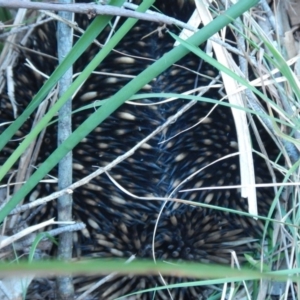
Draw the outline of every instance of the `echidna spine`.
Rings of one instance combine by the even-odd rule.
[[[75,255],[81,257],[121,257],[126,259],[132,255],[142,258],[149,258],[153,256],[151,245],[154,238],[155,255],[159,259],[169,259],[224,263],[229,263],[231,250],[235,250],[239,258],[243,261],[243,254],[255,248],[251,238],[259,237],[261,224],[251,219],[210,209],[180,205],[176,208],[170,205],[164,210],[158,225],[155,237],[153,235],[154,225],[161,205],[159,201],[148,201],[133,199],[113,185],[107,176],[100,176],[74,192],[74,219],[84,221],[87,225],[87,230],[76,234]],[[206,117],[213,105],[205,102],[199,102],[186,112],[171,125],[140,148],[128,159],[111,170],[110,175],[125,188],[133,194],[143,197],[168,197],[184,179],[199,170],[204,169],[182,185],[171,197],[210,204],[243,211],[247,211],[247,204],[237,190],[209,190],[198,192],[179,192],[192,187],[207,187],[233,185],[240,182],[237,156],[233,156],[206,167],[219,158],[236,152],[236,136],[231,111],[227,108],[218,106]],[[95,166],[102,167],[133,147],[136,143],[151,133],[187,103],[183,99],[161,104],[149,97],[140,102],[146,106],[125,104],[74,149],[74,180],[79,179],[93,171]],[[127,55],[139,55],[155,60],[171,49],[174,42],[166,32],[148,34],[156,30],[158,24],[139,22],[110,56],[99,67],[99,71],[110,73],[111,75],[95,74],[84,85],[74,100],[74,110],[98,99],[107,99],[130,80],[112,75],[122,73],[132,76],[139,74],[148,64],[144,59],[132,58],[128,59]],[[204,85],[208,83],[199,73],[209,73],[214,76],[216,72],[193,55],[190,55],[178,63],[185,68],[174,66],[159,76],[142,91],[181,93],[194,88],[196,80]],[[94,298],[110,299],[137,290],[163,285],[159,276],[116,276],[95,291]],[[32,73],[21,64],[15,68],[15,78],[19,99],[30,99],[41,84],[41,80],[34,80],[35,86],[21,86],[25,78],[32,78]],[[54,24],[48,24],[39,30],[41,34],[34,36],[30,47],[40,49],[52,55],[57,43],[53,40]],[[192,1],[178,1],[178,7],[174,7],[170,1],[157,1],[157,7],[164,12],[185,21],[194,9]],[[199,287],[170,290],[175,299],[194,299],[204,291]],[[47,137],[40,155],[40,161],[48,156],[56,139],[55,128],[51,126],[47,133]],[[272,189],[261,189],[259,207],[260,213],[265,214],[273,197]],[[75,72],[82,70],[85,65],[99,49],[92,45],[75,67]],[[41,57],[31,57],[37,67],[43,68],[51,73],[55,66],[52,61],[48,61]],[[77,278],[75,281],[77,290],[84,290],[87,283],[94,282],[95,278]],[[90,112],[84,111],[73,115],[74,128],[84,121]],[[55,205],[50,204],[44,210],[37,221],[55,213]],[[256,163],[257,176],[264,178],[268,177],[258,157]],[[41,195],[54,190],[50,184],[38,186]],[[165,299],[169,297],[169,293],[163,290],[156,294],[158,299]],[[212,89],[205,96],[215,99],[219,96],[216,90]],[[166,278],[167,283],[193,280],[189,279]],[[1,106],[10,107],[5,94],[1,99]],[[40,36],[49,36],[46,48],[40,41]],[[12,120],[11,112],[5,112],[1,119]],[[148,293],[140,295],[140,299],[151,299],[152,295]],[[236,240],[240,241],[237,246],[229,246]],[[205,117],[201,124],[193,126]],[[169,27],[175,33],[177,28]],[[84,22],[88,19],[79,19]]]

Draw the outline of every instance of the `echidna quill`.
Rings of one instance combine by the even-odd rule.
[[[162,201],[149,201],[133,198],[115,186],[107,176],[103,175],[74,191],[74,220],[80,220],[88,225],[85,231],[74,234],[75,245],[74,256],[86,257],[127,258],[133,256],[150,259],[155,255],[156,259],[230,264],[232,250],[243,261],[243,254],[255,250],[253,239],[260,237],[262,224],[256,220],[210,209],[168,203],[162,211],[154,237],[154,226],[162,205]],[[211,110],[214,105],[204,102],[199,102],[187,111],[173,123],[142,146],[130,157],[113,168],[109,173],[124,189],[139,197],[170,197],[211,204],[247,212],[247,201],[241,197],[239,189],[230,189],[179,192],[193,188],[236,185],[240,184],[239,163],[237,155],[212,163],[238,151],[235,127],[230,109],[220,105]],[[183,107],[188,101],[179,99],[162,104],[160,99],[150,98],[139,101],[142,105],[125,104],[80,143],[73,151],[74,163],[74,182],[93,172],[96,166],[104,166],[130,149]],[[92,75],[73,100],[74,110],[100,99],[107,99],[150,64],[172,48],[174,41],[166,31],[157,31],[158,23],[138,22],[117,47],[97,69],[103,73]],[[218,73],[193,55],[188,56],[159,76],[140,92],[145,93],[182,93],[210,83],[206,76],[215,77]],[[50,75],[56,64],[54,59],[25,51],[14,70],[15,94],[19,111],[25,108],[42,84],[42,77],[23,65],[27,57],[36,68]],[[166,277],[163,282],[160,276],[121,276],[116,275],[93,291],[90,299],[110,299],[144,289],[191,280],[177,277]],[[55,23],[49,23],[36,29],[27,45],[31,49],[56,57]],[[194,299],[201,299],[204,287],[187,287],[178,289],[164,290],[136,295],[134,299]],[[192,1],[156,1],[155,5],[161,12],[186,22],[195,8]],[[39,161],[46,159],[56,144],[55,126],[49,126],[39,156]],[[259,213],[265,215],[273,198],[272,190],[265,188],[258,191]],[[12,108],[8,96],[3,94],[1,98],[1,123],[13,120]],[[255,157],[255,169],[258,182],[269,182],[270,177],[262,159]],[[93,44],[75,65],[75,72],[80,72],[100,48]],[[90,284],[100,279],[95,277],[75,279],[76,294],[84,292]],[[55,202],[50,202],[35,219],[34,223],[55,215]],[[73,115],[73,127],[78,127],[92,111],[84,110]],[[2,163],[16,146],[16,142],[11,142],[0,155]],[[38,197],[55,190],[54,186],[50,185],[37,187]],[[39,292],[35,283],[33,292],[51,298],[56,297],[41,287]],[[79,15],[76,20],[81,27],[86,27],[89,21],[86,15]],[[204,95],[213,99],[220,99],[217,89],[211,89]],[[169,25],[167,29],[178,34],[179,29]],[[29,130],[26,126],[21,129],[23,135]],[[103,41],[108,30],[98,40]],[[129,78],[117,76],[128,74]],[[151,246],[154,239],[154,254]],[[182,182],[195,173],[188,181]]]

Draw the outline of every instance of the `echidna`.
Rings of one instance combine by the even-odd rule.
[[[206,117],[212,107],[210,103],[202,102],[195,105],[165,130],[136,151],[134,155],[111,170],[110,175],[131,193],[141,197],[175,197],[197,202],[202,202],[243,211],[247,211],[246,201],[237,190],[209,190],[198,192],[178,192],[187,188],[222,186],[240,184],[238,157],[234,156],[205,167],[220,158],[237,151],[235,129],[231,111],[227,108],[218,106]],[[85,257],[119,257],[128,258],[133,255],[143,258],[153,258],[151,246],[155,222],[162,204],[158,202],[133,199],[115,186],[105,174],[74,192],[74,220],[81,220],[87,224],[87,230],[78,234],[75,254]],[[197,207],[166,205],[159,220],[155,238],[155,255],[157,259],[173,259],[206,262],[228,263],[233,249],[242,260],[245,252],[253,250],[249,238],[257,238],[261,224],[251,219]],[[143,106],[125,104],[74,149],[74,181],[90,173],[95,166],[104,166],[132,147],[178,111],[187,102],[181,99],[162,104],[156,104],[157,100],[143,99]],[[166,32],[156,33],[157,24],[146,22],[138,22],[136,27],[124,38],[117,48],[99,67],[99,71],[118,74],[137,75],[151,63],[143,58],[155,60],[173,47],[174,41]],[[143,92],[167,92],[180,93],[208,83],[201,73],[216,74],[193,55],[189,55],[155,79]],[[74,100],[74,110],[98,99],[106,99],[130,80],[122,77],[94,74],[83,86]],[[116,276],[94,291],[95,299],[109,299],[138,290],[163,285],[160,277]],[[35,75],[20,62],[13,71],[17,101],[24,107],[41,86],[41,76]],[[36,30],[27,47],[56,56],[55,24],[49,23]],[[156,8],[169,15],[185,22],[194,10],[193,1],[176,1],[162,0],[156,2]],[[156,292],[155,299],[168,299],[170,292],[175,299],[199,299],[202,288],[190,288]],[[45,57],[24,53],[37,68],[49,74],[55,68],[55,61]],[[39,159],[43,160],[51,151],[56,142],[55,128],[49,127]],[[259,212],[265,215],[273,196],[271,189],[261,189],[259,195]],[[1,122],[13,120],[10,104],[6,95],[2,95],[1,100]],[[81,71],[97,50],[97,46],[91,46],[75,66],[75,72]],[[256,180],[269,182],[269,177],[263,162],[256,159]],[[73,123],[76,128],[90,113],[84,111],[74,115]],[[74,281],[79,292],[84,290],[85,283],[95,279],[78,278]],[[41,217],[53,215],[56,206],[52,203],[43,210]],[[204,169],[182,185],[177,192],[176,187],[188,176],[203,168]],[[15,146],[12,142],[1,155],[2,162]],[[218,99],[217,90],[211,89],[205,96]],[[87,16],[79,16],[77,22],[86,26],[88,22]],[[167,284],[184,281],[176,278],[164,278]],[[143,294],[139,299],[154,299],[152,294]],[[45,187],[40,186],[40,195],[46,192]],[[244,238],[245,243],[230,243]],[[169,30],[178,33],[178,29],[170,26]],[[48,193],[55,188],[47,186]],[[249,224],[254,226],[249,233]],[[202,123],[194,127],[202,119]]]

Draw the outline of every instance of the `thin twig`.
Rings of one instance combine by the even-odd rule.
[[[47,18],[34,23],[35,24],[30,24],[25,26],[19,25],[18,28],[13,29],[7,32],[0,34],[0,40],[6,39],[7,37],[11,35],[20,33],[20,32],[29,30],[41,25],[42,25],[48,22],[52,21],[52,18]],[[1,30],[1,25],[0,28]]]
[[[20,0],[14,0],[8,1],[4,0],[0,0],[0,7],[13,8],[24,8],[36,10],[46,10],[61,11],[77,13],[86,14],[90,18],[94,17],[98,15],[108,15],[128,17],[148,21],[166,24],[169,25],[176,25],[188,29],[192,31],[197,31],[198,29],[170,17],[154,12],[147,11],[146,13],[142,13],[123,8],[119,8],[114,6],[104,5],[100,5],[92,3],[86,4],[87,3],[65,4],[63,5],[54,3],[32,2],[24,2]]]
[[[18,213],[27,209],[36,206],[43,204],[55,199],[64,194],[71,194],[73,190],[77,188],[86,184],[94,178],[108,171],[118,164],[134,154],[136,150],[149,140],[162,131],[166,128],[176,120],[180,118],[187,110],[197,103],[197,101],[190,101],[180,109],[177,113],[172,116],[168,118],[166,122],[158,127],[150,134],[138,143],[132,148],[128,151],[122,155],[118,157],[106,166],[102,168],[98,168],[95,172],[92,173],[80,180],[70,185],[69,187],[57,192],[55,192],[48,196],[41,199],[38,199],[32,203],[29,203],[13,210],[10,214],[14,213]]]
[[[58,124],[58,147],[72,134],[72,100],[70,97],[59,111]],[[73,41],[73,29],[63,22],[58,22],[57,33],[57,43],[58,58],[60,63],[62,62],[72,49]],[[72,184],[72,150],[60,160],[58,167],[58,189],[60,190],[65,188]],[[58,259],[65,261],[70,261],[72,257],[73,239],[73,233],[67,231],[60,234],[59,238],[58,253]],[[59,299],[74,299],[74,288],[72,274],[68,274],[66,275],[57,277],[57,293]],[[57,204],[58,206],[58,220],[64,222],[72,221],[72,194],[65,194],[59,197]],[[59,79],[59,97],[61,97],[68,89],[72,83],[73,67],[70,67],[63,76]],[[70,21],[74,19],[74,14],[70,12],[60,11],[59,16]],[[66,6],[70,4],[72,0],[60,0],[61,5]],[[59,231],[62,228],[58,228]]]

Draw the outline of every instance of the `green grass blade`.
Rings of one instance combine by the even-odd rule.
[[[128,19],[111,39],[95,57],[88,65],[72,84],[63,96],[59,99],[42,119],[32,130],[26,137],[20,145],[8,159],[3,165],[0,170],[0,181],[10,169],[16,161],[25,150],[30,144],[33,139],[40,133],[42,129],[46,127],[49,122],[56,113],[63,105],[77,90],[82,84],[99,65],[103,60],[119,42],[124,36],[135,24],[139,20],[135,19]],[[145,11],[153,4],[154,0],[148,0],[140,7],[139,11]],[[77,143],[84,137],[88,134],[83,127],[78,128],[81,137]],[[31,187],[29,191],[40,181],[38,180],[29,180],[30,186]],[[61,156],[54,161],[56,161],[53,167],[57,164],[61,157],[62,157],[74,147],[74,146],[68,150]],[[20,197],[24,198],[27,194],[21,194]],[[48,171],[43,174],[42,178],[46,175]],[[1,211],[0,215],[1,215],[3,211]],[[11,201],[9,205],[12,203]],[[16,206],[14,205],[12,208]]]
[[[92,23],[88,28],[85,33],[78,41],[74,46],[69,54],[65,59],[55,70],[51,76],[37,94],[32,101],[19,117],[0,135],[0,152],[7,143],[33,112],[37,107],[44,99],[58,81],[59,79],[73,64],[88,47],[98,35],[106,26],[112,17],[110,16],[98,16]],[[126,1],[124,0],[113,0],[114,4],[120,6]],[[0,174],[3,174],[2,170],[0,168]]]
[[[298,99],[299,101],[300,99],[300,89],[293,75],[289,66],[286,61],[283,57],[273,45],[262,35],[260,36],[263,40],[265,46],[266,46],[273,56],[273,58],[272,58],[268,55],[266,53],[264,54],[266,58],[270,63],[271,65],[275,65],[281,73],[287,80],[291,86],[293,91]]]
[[[110,19],[106,17],[103,20],[102,17],[98,17],[91,25],[86,32],[75,45],[61,65],[59,65],[52,75],[37,94],[32,101],[18,119],[11,124],[0,136],[0,151],[20,127],[26,121],[29,116],[36,108],[59,79],[65,72],[84,51],[96,37],[107,25]],[[3,178],[13,165],[26,149],[42,129],[46,127],[49,122],[52,118],[69,98],[71,98],[73,94],[88,77],[90,75],[89,70],[85,69],[79,77],[76,80],[66,94],[61,97],[37,125],[27,136],[24,140],[8,159],[0,169],[0,180],[4,179]],[[98,63],[94,61],[93,70],[97,67]]]
[[[170,32],[170,34],[175,40],[179,42],[188,49],[206,62],[220,71],[226,74],[234,79],[242,85],[248,88],[268,103],[269,102],[269,98],[258,90],[258,89],[253,86],[246,80],[241,77],[237,74],[221,64],[215,59],[208,55],[203,51],[197,47],[196,47],[188,42],[183,40],[177,36]],[[285,112],[278,106],[276,106],[276,110],[277,108],[281,113]]]
[[[228,266],[221,266],[213,264],[187,263],[178,264],[178,261],[167,263],[158,261],[155,265],[152,260],[135,260],[128,264],[123,260],[93,259],[92,260],[80,261],[79,263],[73,262],[64,262],[55,260],[47,261],[42,261],[30,263],[21,260],[18,264],[6,263],[0,263],[0,276],[27,274],[31,274],[49,276],[53,276],[53,274],[66,274],[71,272],[75,274],[105,274],[113,272],[117,272],[120,274],[156,274],[159,272],[163,275],[172,275],[177,274],[181,277],[189,276],[195,278],[218,278],[225,281],[235,281],[257,279],[265,278],[266,279],[272,279],[278,281],[284,281],[288,279],[295,282],[299,279],[298,274],[300,270],[296,268],[292,270],[286,270],[267,272],[262,272],[244,267],[242,270],[235,269]],[[163,286],[156,289],[163,289],[166,287]],[[179,286],[177,284],[173,286]]]
[[[180,59],[190,52],[186,47],[179,45],[164,55],[161,59],[157,61],[126,85],[123,89],[118,92],[100,108],[94,113],[78,128],[74,132],[60,147],[53,152],[50,156],[12,198],[8,204],[3,208],[0,214],[0,222],[4,220],[5,216],[18,204],[51,169],[89,133],[103,121],[123,103],[142,88],[146,84]],[[188,39],[188,43],[198,46],[207,40],[217,32],[227,25],[234,19],[238,17],[253,6],[259,1],[257,0],[247,1],[240,1],[227,10],[224,14],[219,16],[209,24],[200,30]],[[125,22],[133,21],[130,19]]]

